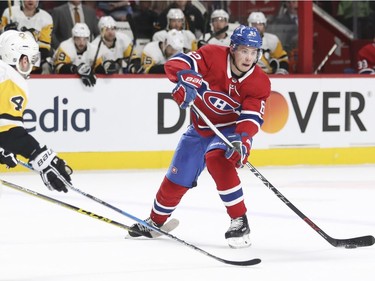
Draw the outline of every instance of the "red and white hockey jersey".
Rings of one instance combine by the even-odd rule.
[[[232,125],[236,125],[236,132],[240,133],[245,132],[252,138],[258,131],[263,122],[263,116],[265,108],[265,103],[270,94],[270,81],[268,77],[259,66],[255,66],[243,76],[238,78],[233,75],[230,68],[230,58],[229,47],[214,45],[206,45],[196,51],[185,54],[181,53],[171,58],[165,65],[165,70],[168,77],[172,82],[177,82],[177,72],[183,69],[190,69],[202,74],[204,81],[199,89],[195,104],[218,128]],[[193,123],[196,129],[201,135],[206,136],[213,135],[213,133],[208,127],[203,120],[199,119],[197,115],[193,113],[192,116]]]

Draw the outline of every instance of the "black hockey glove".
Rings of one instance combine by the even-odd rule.
[[[105,73],[109,75],[119,73],[120,67],[119,63],[115,61],[111,60],[107,60],[103,62],[103,66]]]
[[[84,85],[89,87],[93,87],[96,83],[96,78],[91,67],[88,64],[82,63],[81,64],[77,66],[77,73],[80,77]]]
[[[135,74],[141,73],[143,70],[141,63],[141,59],[139,58],[133,58],[130,62],[128,68],[128,73]]]
[[[33,168],[34,170],[39,171],[42,179],[45,185],[51,190],[56,190],[60,192],[68,192],[68,184],[71,184],[70,174],[72,174],[72,169],[66,165],[65,161],[56,156],[56,153],[44,146],[44,147],[35,152],[31,155],[29,163]]]
[[[4,27],[4,31],[13,30],[18,30],[18,22],[12,22],[8,24]]]
[[[0,148],[0,163],[6,165],[8,169],[9,168],[13,168],[16,167],[18,163],[16,157],[13,153],[6,151],[2,148]]]

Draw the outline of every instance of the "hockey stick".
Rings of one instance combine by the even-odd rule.
[[[267,187],[276,194],[277,197],[282,201],[313,229],[319,234],[328,242],[335,247],[339,247],[352,248],[370,246],[375,243],[375,238],[371,235],[352,238],[346,239],[336,239],[331,237],[322,230],[296,207],[283,195],[249,162],[247,162],[246,165],[256,177],[260,179],[264,184]],[[194,111],[199,115],[210,128],[229,148],[233,148],[232,144],[215,126],[195,104],[190,105]]]
[[[241,261],[234,261],[223,259],[208,252],[173,235],[162,229],[149,224],[146,222],[118,208],[94,196],[84,192],[79,189],[74,187],[73,185],[66,181],[65,184],[71,189],[76,192],[80,193],[80,194],[93,200],[100,204],[105,206],[133,220],[147,228],[156,232],[164,235],[184,245],[205,255],[223,263],[228,264],[242,266],[249,266],[258,264],[262,261],[257,258],[249,260]],[[18,163],[27,168],[35,171],[30,165],[22,161],[18,160]]]
[[[207,42],[211,40],[212,38],[217,36],[228,31],[229,27],[229,25],[225,26],[225,27],[221,29],[216,32],[213,32],[207,41]]]
[[[13,22],[12,17],[12,5],[11,0],[8,0],[7,3],[8,3],[9,15],[9,22],[12,23]]]
[[[338,46],[336,43],[335,43],[330,50],[323,60],[315,71],[314,74],[316,74],[322,70],[320,69],[322,69],[329,58],[331,56]]]
[[[56,199],[47,196],[37,192],[20,186],[9,182],[5,180],[0,179],[1,184],[3,185],[11,188],[25,193],[44,200],[46,201],[66,208],[77,212],[81,214],[86,215],[92,218],[108,223],[126,230],[128,230],[131,228],[128,226],[117,222],[105,217],[83,209]]]
[[[218,32],[213,32],[209,38],[207,39],[209,40],[199,40],[198,43],[198,47],[200,47],[206,44],[208,44],[208,43],[212,38],[217,36],[225,32],[229,29],[229,26],[228,25],[223,28],[217,31]]]

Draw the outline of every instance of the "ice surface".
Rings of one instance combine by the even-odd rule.
[[[142,280],[268,280],[306,281],[310,280],[373,281],[375,274],[375,246],[365,248],[349,249],[334,248],[292,211],[271,191],[245,167],[239,171],[243,185],[251,230],[252,247],[245,249],[229,249],[224,238],[224,234],[229,225],[229,219],[215,189],[214,183],[206,171],[201,175],[197,187],[187,193],[172,216],[180,220],[180,225],[172,234],[185,241],[221,258],[232,260],[245,260],[257,257],[262,258],[262,264],[250,267],[237,267],[221,263],[168,237],[162,237],[155,240],[145,239],[132,240],[124,239],[126,232],[122,229],[4,186],[0,200],[0,280],[45,281],[99,281]],[[350,238],[365,235],[375,235],[375,165],[359,165],[355,166],[283,167],[260,167],[259,171],[288,199],[301,211],[328,234],[335,238]],[[74,172],[73,179],[76,187],[143,220],[148,216],[155,194],[166,170],[129,170],[125,171],[112,171]],[[133,224],[132,220],[73,191],[63,194],[46,190],[38,174],[26,173],[2,173],[1,178],[127,225]]]

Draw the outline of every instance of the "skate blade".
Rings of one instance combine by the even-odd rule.
[[[248,234],[241,237],[232,237],[227,239],[228,245],[232,248],[237,249],[242,248],[246,248],[251,246],[251,243],[249,235]]]

